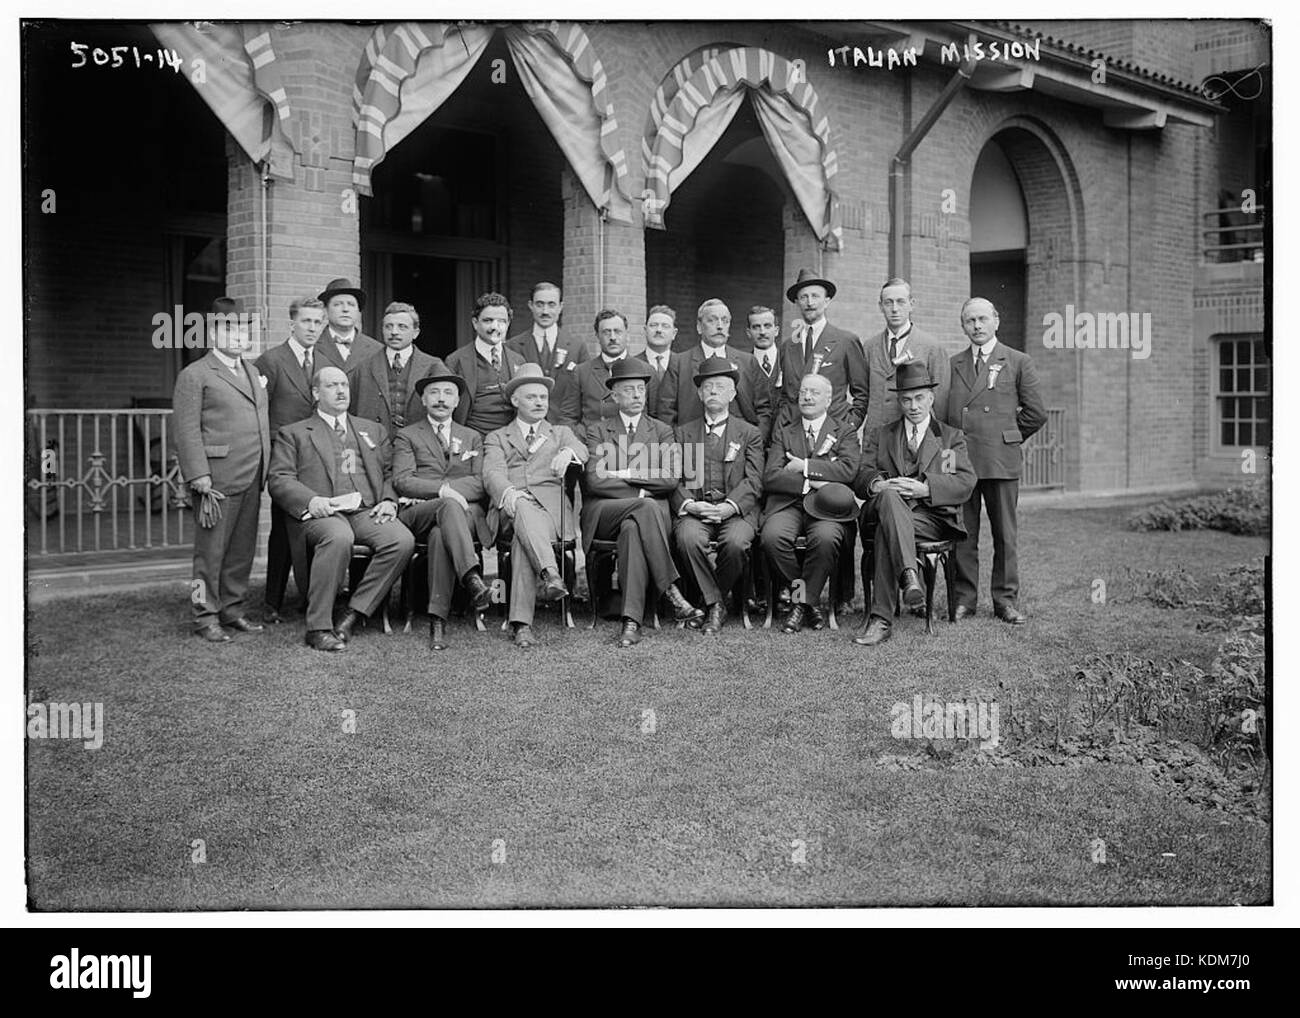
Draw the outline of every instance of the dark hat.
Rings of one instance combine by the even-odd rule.
[[[502,387],[503,396],[508,400],[515,390],[526,384],[543,384],[550,393],[555,384],[554,379],[546,376],[540,365],[530,362],[526,362],[519,367],[516,372]]]
[[[837,522],[848,522],[858,519],[858,507],[852,490],[845,484],[832,482],[810,492],[804,496],[803,505],[806,512],[815,519]]]
[[[738,366],[724,357],[710,356],[703,360],[702,364],[693,377],[693,384],[698,388],[707,378],[724,377],[729,378],[738,385],[740,374]]]
[[[834,298],[837,289],[834,283],[828,280],[817,277],[813,270],[804,267],[799,270],[796,282],[786,291],[787,297],[792,303],[796,301],[799,290],[806,286],[817,285],[824,287],[828,298]]]
[[[629,380],[640,380],[648,382],[654,378],[652,370],[647,362],[629,357],[624,357],[612,365],[609,376],[605,380],[606,387],[612,390],[614,384],[620,381]]]
[[[457,384],[461,399],[464,399],[468,394],[468,385],[465,379],[450,370],[443,370],[416,380],[414,384],[414,389],[417,395],[422,397],[424,391],[430,383],[451,381]]]
[[[895,381],[896,385],[888,389],[892,392],[910,391],[925,388],[934,389],[940,384],[933,380],[927,366],[920,362],[907,362],[897,368]]]
[[[324,291],[318,295],[318,299],[328,305],[333,296],[344,294],[351,294],[356,298],[359,309],[364,309],[366,301],[366,296],[364,291],[352,285],[351,281],[345,278],[336,278],[329,283]]]
[[[227,295],[223,295],[214,299],[212,303],[210,313],[217,315],[221,315],[242,314],[242,309],[238,300]]]

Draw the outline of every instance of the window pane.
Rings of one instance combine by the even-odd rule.
[[[1220,368],[1219,375],[1219,391],[1222,393],[1228,393],[1233,391],[1233,373],[1232,368]]]
[[[1249,364],[1251,360],[1251,355],[1253,344],[1251,340],[1240,340],[1236,342],[1236,362],[1238,365]]]
[[[1251,392],[1252,372],[1251,367],[1238,367],[1236,370],[1236,384],[1235,391],[1240,392]]]
[[[1265,393],[1269,391],[1269,369],[1267,365],[1259,365],[1254,368],[1254,391],[1260,393]]]
[[[1271,441],[1271,427],[1268,421],[1262,421],[1257,425],[1256,432],[1256,444],[1263,446],[1268,445]]]
[[[1234,426],[1231,422],[1225,421],[1221,425],[1221,444],[1225,446],[1231,446],[1235,444]]]

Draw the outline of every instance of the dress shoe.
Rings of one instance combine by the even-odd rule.
[[[998,619],[1006,623],[1013,625],[1022,625],[1027,623],[1027,617],[1022,613],[1013,605],[1005,605],[995,610],[995,614]]]
[[[365,620],[366,616],[354,610],[349,608],[344,614],[333,630],[335,636],[345,644],[352,639],[356,626]]]
[[[959,621],[965,618],[976,616],[978,610],[974,607],[963,604],[958,604],[955,609],[954,614],[955,621]]]
[[[620,648],[627,648],[641,642],[641,624],[625,616],[622,621],[622,628],[617,643]]]
[[[543,600],[548,602],[560,600],[569,596],[569,592],[558,572],[553,569],[545,569],[542,574],[543,584]]]
[[[890,638],[891,634],[891,623],[877,616],[871,616],[867,627],[864,633],[853,640],[855,644],[863,646],[875,646]]]
[[[790,609],[783,621],[781,627],[782,632],[787,633],[797,633],[803,626],[805,618],[806,606],[801,603],[795,603]]]
[[[329,630],[310,630],[306,633],[305,640],[306,645],[320,651],[333,652],[340,652],[347,649],[346,643]]]
[[[484,580],[479,570],[475,568],[465,575],[463,582],[465,588],[471,599],[471,608],[476,612],[482,612],[487,610],[491,603],[491,590]]]
[[[766,614],[767,604],[766,598],[747,598],[745,602],[746,611],[751,614]]]
[[[449,645],[447,641],[445,630],[446,625],[445,620],[436,616],[431,616],[430,627],[430,650],[439,651],[447,649]]]
[[[231,641],[230,635],[223,630],[219,624],[212,623],[195,630],[195,635],[208,642],[218,643]]]
[[[708,606],[705,620],[702,626],[702,631],[707,634],[715,634],[721,631],[724,625],[725,613],[723,602],[716,602]]]
[[[826,618],[818,606],[810,605],[805,605],[805,623],[807,627],[813,630],[823,630],[826,626]]]
[[[529,625],[520,625],[515,629],[513,639],[516,646],[523,649],[530,648],[536,645],[537,641]]]
[[[925,592],[921,584],[916,569],[909,568],[903,570],[900,577],[900,585],[903,589],[902,599],[904,604],[910,609],[924,604]]]
[[[245,617],[242,617],[223,623],[223,625],[234,630],[246,633],[260,633],[264,631],[264,626],[250,621]]]
[[[670,585],[665,592],[665,596],[672,608],[674,620],[678,622],[688,622],[703,619],[705,612],[691,604],[682,594],[675,583]]]
[[[283,618],[279,609],[268,605],[264,609],[262,613],[263,625],[277,625],[283,623]]]
[[[842,601],[837,604],[836,609],[837,618],[854,614],[854,606],[852,601]]]

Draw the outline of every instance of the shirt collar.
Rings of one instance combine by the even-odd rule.
[[[602,350],[599,358],[604,362],[607,368],[613,364],[626,358],[626,350],[621,354],[612,360],[607,357]]]
[[[645,350],[645,355],[649,363],[654,364],[658,364],[661,358],[665,366],[671,352],[671,348],[666,349],[661,351],[657,351],[647,346]]]
[[[824,315],[808,326],[808,331],[811,336],[814,343],[816,342],[828,322]]]
[[[237,355],[233,357],[221,350],[214,348],[213,351],[223,364],[233,371],[237,371],[241,359]]]
[[[474,342],[476,350],[479,354],[486,362],[491,363],[492,357],[492,351],[495,349],[499,351],[502,349],[500,345],[494,345],[486,342],[480,338],[476,338]],[[503,352],[500,356],[503,364],[505,359]]]
[[[725,414],[720,418],[716,420],[710,420],[706,412],[705,417],[705,421],[706,429],[711,429],[720,425],[725,425],[729,418],[729,414]]]
[[[399,351],[394,351],[388,348],[385,352],[385,360],[391,365],[395,355],[398,360],[400,368],[404,368],[406,363],[412,354],[412,346]]]
[[[332,326],[328,326],[329,333],[337,345],[340,342],[346,345],[350,344],[355,341],[359,331],[355,325],[350,333],[344,334],[337,332]]]
[[[970,344],[970,349],[973,356],[984,356],[986,364],[998,342],[996,335],[986,343],[981,347],[974,344]]]
[[[631,425],[635,431],[635,427],[638,426],[642,415],[639,415],[634,418],[630,418],[621,411],[619,411],[619,416],[621,419],[624,431],[626,432]]]
[[[540,353],[545,342],[550,342],[553,347],[558,337],[558,325],[553,325],[545,330],[534,322],[533,331],[533,338]]]
[[[426,417],[435,432],[443,431],[450,436],[450,428],[451,420],[444,422],[439,422],[426,413]]]
[[[823,428],[827,419],[827,414],[824,413],[817,418],[810,420],[801,417],[801,430],[806,433],[811,426],[815,435],[819,435]]]
[[[301,364],[305,355],[309,349],[300,344],[292,335],[287,342],[296,359]]]
[[[909,321],[905,327],[896,335],[886,327],[887,341],[894,340],[901,343],[909,337],[913,327],[912,323]]]
[[[542,420],[534,423],[536,424],[530,424],[523,421],[521,417],[516,415],[515,422],[521,433],[522,437],[526,440],[530,429],[534,427],[538,428],[539,435],[541,431]]]
[[[336,427],[336,422],[341,422],[346,429],[347,423],[347,416],[346,412],[340,414],[336,416],[329,413],[318,407],[317,412],[318,416],[328,424],[332,430]]]
[[[715,357],[719,356],[724,358],[727,356],[725,343],[722,347],[713,347],[701,341],[699,345],[704,358]]]
[[[932,414],[928,414],[918,427],[922,436],[928,431],[931,425]],[[904,417],[903,421],[905,429],[905,435],[910,435],[913,427],[912,423]]]

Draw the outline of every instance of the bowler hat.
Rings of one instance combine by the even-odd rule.
[[[356,298],[359,309],[364,309],[366,301],[365,292],[358,287],[354,287],[348,278],[336,278],[329,283],[324,291],[318,295],[319,299],[327,305],[334,296],[345,294],[351,294]]]
[[[609,376],[605,380],[605,386],[611,390],[616,382],[628,380],[638,380],[649,382],[654,377],[652,370],[647,362],[629,357],[625,357],[612,365]]]
[[[857,519],[858,507],[852,490],[845,484],[832,482],[810,492],[804,496],[803,505],[806,512],[815,519],[837,522],[849,522]]]
[[[916,362],[908,362],[899,367],[896,372],[895,385],[888,390],[892,392],[899,392],[916,390],[925,388],[934,389],[940,384],[933,380],[928,368],[924,363]]]
[[[416,380],[414,384],[414,389],[417,395],[422,397],[425,387],[434,382],[443,382],[450,381],[456,383],[462,400],[468,393],[468,384],[461,376],[449,370],[443,370]]]
[[[545,375],[540,365],[530,362],[526,362],[519,367],[515,373],[502,387],[503,396],[508,400],[515,390],[526,384],[540,384],[545,386],[549,393],[553,388],[555,383],[553,379]]]
[[[693,384],[698,388],[702,382],[710,378],[725,377],[729,378],[738,385],[740,375],[738,366],[724,357],[710,356],[704,359],[693,377]]]
[[[786,291],[787,297],[792,303],[796,301],[799,290],[810,285],[821,285],[825,290],[828,298],[834,298],[837,289],[834,283],[826,279],[818,278],[815,272],[807,267],[803,267],[799,271],[796,282]]]

